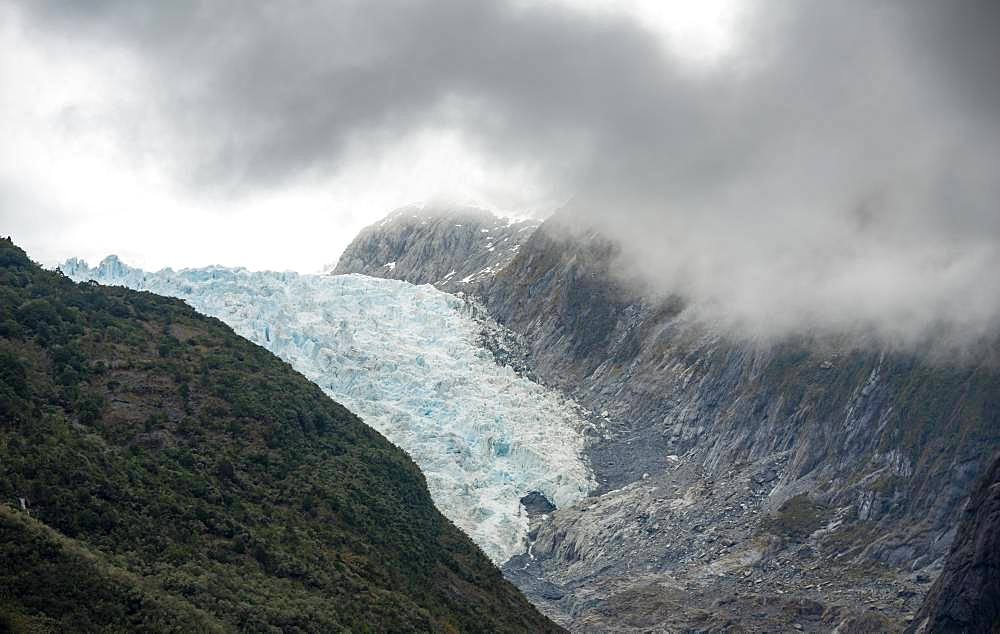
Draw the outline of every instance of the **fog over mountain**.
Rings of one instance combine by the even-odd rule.
[[[555,207],[622,242],[622,275],[638,279],[654,292],[683,294],[694,314],[752,336],[865,332],[898,344],[931,340],[961,347],[991,334],[1000,315],[1000,75],[1000,9],[991,2],[753,2],[739,6],[733,49],[711,62],[694,63],[673,53],[649,24],[624,13],[583,11],[571,4],[474,0],[314,3],[296,5],[175,2],[109,2],[15,2],[4,8],[30,37],[58,37],[110,53],[144,89],[100,112],[110,139],[136,157],[156,156],[168,181],[194,197],[247,199],[306,180],[319,184],[361,163],[395,157],[429,135],[450,134],[482,162],[495,184],[480,191],[482,200],[510,201],[543,215]],[[16,230],[34,214],[16,187],[0,186],[2,225]],[[17,170],[7,166],[0,183],[16,180]]]

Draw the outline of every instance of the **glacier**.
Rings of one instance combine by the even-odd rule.
[[[240,268],[215,267],[149,272],[130,267],[111,255],[94,268],[75,258],[59,268],[74,281],[90,280],[182,298],[200,312],[221,319],[242,336],[274,352],[406,452],[421,467],[436,505],[498,564],[523,551],[529,523],[519,498],[536,490],[560,507],[579,501],[597,486],[583,455],[587,412],[563,396],[497,363],[490,352],[476,343],[484,328],[501,328],[476,312],[469,302],[433,287],[359,275],[309,275],[290,272],[253,272]]]

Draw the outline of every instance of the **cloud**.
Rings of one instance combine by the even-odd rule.
[[[751,3],[743,13],[737,47],[704,67],[671,54],[659,33],[626,14],[578,11],[564,3],[478,0],[385,0],[286,4],[231,2],[38,2],[19,6],[27,24],[49,35],[121,48],[142,68],[149,95],[149,137],[130,135],[122,143],[156,145],[178,183],[207,195],[246,196],[308,177],[316,182],[398,151],[414,140],[447,133],[494,167],[498,183],[510,173],[527,173],[546,187],[537,200],[574,199],[569,210],[623,242],[623,265],[657,292],[683,293],[695,313],[744,333],[766,336],[859,330],[909,344],[933,335],[966,342],[992,332],[1000,316],[1000,125],[998,11],[994,2],[962,0],[951,3],[846,0],[837,3],[772,1]]]

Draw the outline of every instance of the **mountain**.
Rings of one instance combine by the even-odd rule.
[[[503,569],[544,611],[577,630],[721,628],[830,630],[838,626],[873,631],[900,629],[913,616],[932,579],[939,574],[956,533],[958,518],[975,482],[1000,444],[1000,377],[996,342],[984,344],[981,359],[952,362],[851,338],[799,338],[773,343],[737,339],[687,315],[682,297],[647,297],[615,275],[620,246],[558,214],[533,231],[509,263],[474,289],[492,317],[524,340],[532,375],[600,415],[605,425],[586,447],[599,486],[592,498],[557,510],[533,527],[529,553],[511,560]],[[426,255],[447,240],[437,236],[413,248]]]
[[[43,271],[7,239],[0,242],[0,529],[0,629],[18,631],[553,631],[557,629],[525,600],[467,537],[436,510],[421,471],[406,454],[271,353],[242,338],[218,320],[198,314],[181,301],[127,289],[75,283],[57,272]]]
[[[72,279],[122,285],[185,299],[199,312],[221,319],[246,338],[276,354],[412,456],[424,474],[437,507],[469,535],[498,564],[523,551],[530,521],[520,499],[534,492],[560,507],[583,499],[596,484],[583,456],[585,433],[592,433],[584,412],[572,402],[496,361],[516,357],[517,343],[475,305],[429,286],[357,275],[300,275],[288,272],[256,272],[218,267],[152,273],[130,268],[112,255],[92,269],[75,259],[60,267]]]
[[[1000,455],[998,455],[970,497],[944,570],[931,589],[923,606],[914,621],[915,625],[912,631],[921,634],[932,632],[956,632],[992,634],[1000,631]]]
[[[524,241],[539,224],[533,220],[510,220],[497,217],[488,212],[474,208],[428,209],[405,207],[394,212],[378,223],[363,230],[344,252],[331,272],[335,274],[359,273],[371,276],[402,280],[417,284],[431,284],[450,292],[468,292],[506,266],[517,253]]]

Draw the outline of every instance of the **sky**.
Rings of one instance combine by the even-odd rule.
[[[565,18],[600,32],[602,23],[624,19],[656,34],[664,45],[697,64],[725,52],[735,9],[731,2],[579,2],[552,0],[512,4],[385,2],[376,6],[356,1],[296,4],[295,9],[237,2],[0,2],[0,133],[6,141],[0,152],[0,229],[12,234],[36,259],[50,266],[76,255],[94,261],[112,252],[146,268],[227,264],[259,269],[315,271],[332,262],[359,230],[397,208],[416,203],[475,205],[504,215],[545,217],[574,193],[549,181],[545,166],[527,156],[492,156],[466,130],[488,113],[462,112],[475,94],[461,95],[448,73],[468,73],[502,51],[486,50],[465,69],[427,67],[475,43],[461,36],[462,22],[477,14],[482,31],[500,29],[490,21],[507,20],[512,31],[529,29],[535,12],[554,30]],[[451,41],[433,42],[448,31]],[[508,48],[499,40],[489,47]]]
[[[975,342],[1000,322],[1000,37],[1000,4],[986,0],[703,1],[519,0],[399,0],[279,3],[116,0],[0,0],[0,228],[46,265],[76,255],[94,261],[111,252],[147,269],[218,264],[315,272],[334,260],[359,229],[398,207],[415,202],[475,205],[513,216],[563,214],[622,243],[622,275],[656,293],[680,293],[699,317],[754,336],[860,331],[902,343],[931,338]]]

